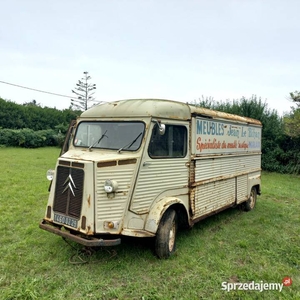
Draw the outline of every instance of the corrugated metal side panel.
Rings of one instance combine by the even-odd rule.
[[[156,160],[152,160],[149,165],[143,166],[141,168],[135,191],[131,205],[131,210],[139,212],[147,212],[152,202],[161,194],[169,190],[173,190],[179,188],[186,187],[188,183],[188,169],[185,164],[189,161],[186,159],[179,159],[175,160],[169,159],[158,159]]]
[[[221,176],[223,177],[241,173],[250,172],[253,170],[257,170],[261,165],[261,159],[260,155],[251,155],[247,156],[220,157],[209,158],[197,160],[196,161],[195,178],[195,182],[200,181],[206,180]]]
[[[130,191],[132,184],[134,169],[137,165],[126,165],[124,166],[110,167],[104,168],[98,168],[96,172],[96,218],[97,222],[111,220],[119,220],[122,218],[128,199]],[[104,190],[104,182],[108,179],[115,180],[118,184],[118,191],[113,198],[108,198],[107,194]],[[97,228],[99,225],[97,223]]]
[[[195,206],[194,217],[195,219],[208,214],[232,203],[235,202],[235,178],[230,178],[232,179],[223,180],[210,183],[198,186],[195,189],[195,203],[194,208]]]
[[[248,175],[245,175],[237,177],[237,203],[239,203],[247,199],[248,197]]]

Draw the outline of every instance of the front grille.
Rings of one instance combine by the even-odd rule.
[[[83,191],[84,175],[84,169],[79,169],[61,166],[57,166],[57,178],[56,183],[54,203],[53,210],[68,216],[74,217],[79,219],[81,212]]]

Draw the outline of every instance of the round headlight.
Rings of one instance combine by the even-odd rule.
[[[118,187],[118,185],[116,181],[112,180],[106,180],[104,184],[104,189],[106,193],[111,193],[116,191]]]
[[[49,169],[46,174],[46,176],[49,181],[53,180],[54,175],[55,171],[51,169]]]

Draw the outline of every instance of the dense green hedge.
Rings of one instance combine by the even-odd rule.
[[[10,146],[14,146],[28,148],[35,148],[49,146],[61,146],[63,142],[64,138],[64,134],[51,129],[34,131],[34,130],[26,128],[21,129],[0,129],[0,145]]]
[[[56,129],[58,125],[62,128],[59,129],[67,130],[70,121],[76,119],[81,112],[69,109],[59,110],[55,108],[43,107],[40,106],[34,102],[29,103],[21,105],[13,102],[4,100],[0,98],[0,128],[19,129],[28,128],[36,131],[41,130],[52,129]]]
[[[292,137],[284,135],[280,141],[276,144],[268,139],[263,145],[262,164],[262,168],[268,171],[282,173],[300,174],[300,137]]]
[[[22,105],[0,98],[0,145],[30,148],[34,148],[48,146],[61,146],[68,128],[70,121],[76,119],[81,112],[69,109],[59,110],[55,108],[42,107],[33,100],[33,101]]]

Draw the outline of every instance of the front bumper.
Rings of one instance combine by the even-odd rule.
[[[113,246],[121,244],[121,240],[120,238],[114,239],[107,239],[97,238],[93,237],[89,239],[84,238],[81,236],[73,234],[68,231],[63,231],[62,232],[61,227],[57,227],[53,226],[46,221],[42,220],[39,225],[40,228],[49,232],[53,233],[62,237],[70,240],[82,245],[90,247],[107,246]]]

